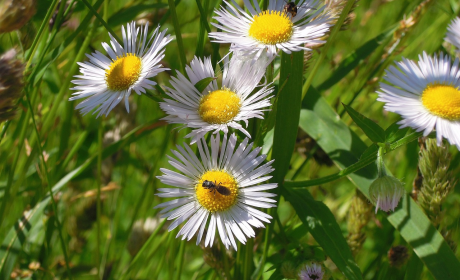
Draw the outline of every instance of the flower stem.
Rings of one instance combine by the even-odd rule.
[[[58,211],[57,206],[49,179],[48,170],[46,162],[41,144],[40,135],[37,128],[33,111],[33,108],[31,104],[29,96],[26,89],[25,93],[33,123],[34,129],[36,135],[38,148],[40,156],[44,169],[45,176],[46,180],[46,184],[48,185],[50,198],[52,203],[53,209],[55,216],[55,221],[58,232],[62,250],[64,255],[66,269],[69,279],[72,279],[72,275],[70,271],[69,264],[69,259],[67,253],[65,244],[62,232],[62,227],[58,217]]]
[[[97,182],[96,180],[97,188],[97,194],[96,198],[97,208],[97,242],[96,255],[97,273],[98,279],[101,279],[101,255],[100,251],[101,239],[101,195],[102,173],[102,159],[103,141],[103,137],[104,121],[102,120],[99,127],[98,132],[98,146],[97,169]]]
[[[176,11],[175,7],[176,7],[174,0],[168,0],[169,7],[171,12],[171,16],[173,23],[176,36],[176,38],[179,50],[179,56],[181,63],[181,69],[182,73],[185,73],[185,67],[186,63],[185,50],[184,48],[180,30],[180,26],[178,20]]]
[[[185,252],[185,247],[186,241],[184,240],[182,240],[178,243],[180,243],[179,248],[179,254],[178,252],[179,257],[177,269],[177,273],[175,278],[176,280],[180,280],[181,277],[183,264]]]
[[[380,147],[378,151],[377,162],[378,173],[378,177],[382,177],[387,176],[387,175],[384,163],[383,161],[384,149],[383,147]]]

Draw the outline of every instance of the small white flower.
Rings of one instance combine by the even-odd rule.
[[[399,68],[392,66],[387,70],[384,80],[391,84],[381,83],[381,90],[378,92],[379,96],[378,101],[385,102],[384,108],[389,111],[400,114],[403,118],[399,123],[404,127],[411,127],[419,131],[424,131],[423,135],[426,136],[436,128],[437,143],[440,145],[444,136],[451,144],[456,145],[460,150],[460,80],[459,61],[457,58],[452,64],[451,59],[448,55],[443,56],[442,52],[439,56],[429,57],[424,51],[423,56],[419,56],[419,63],[403,58],[403,62],[398,62]]]
[[[255,233],[252,227],[263,228],[263,222],[270,223],[271,216],[254,208],[258,207],[267,208],[276,207],[276,201],[270,198],[277,195],[263,191],[276,188],[277,184],[273,183],[257,185],[271,178],[268,174],[274,170],[271,166],[273,160],[259,166],[266,159],[266,155],[258,155],[262,148],[258,147],[252,150],[253,143],[248,145],[248,137],[237,147],[237,140],[235,134],[231,135],[228,140],[226,134],[220,146],[220,134],[211,137],[211,152],[202,138],[198,143],[198,149],[201,161],[186,143],[183,147],[177,146],[178,151],[172,151],[177,159],[170,157],[169,163],[184,174],[162,168],[163,175],[158,177],[162,183],[177,188],[160,188],[158,196],[163,197],[180,197],[171,201],[159,204],[154,208],[164,208],[160,213],[169,220],[176,219],[169,227],[169,231],[186,221],[185,225],[181,228],[177,236],[189,240],[198,232],[196,244],[200,243],[209,219],[209,223],[206,235],[205,246],[212,246],[217,228],[221,240],[226,247],[232,246],[236,251],[237,247],[234,236],[244,245],[248,237],[254,237]],[[205,181],[212,182],[216,186],[220,185],[226,187],[226,194],[221,194],[221,191],[202,187]]]
[[[238,6],[234,0],[232,5],[225,1],[227,8],[222,7],[214,12],[218,15],[213,18],[219,22],[213,25],[222,30],[221,32],[213,32],[209,33],[209,37],[214,39],[214,42],[223,43],[232,43],[230,51],[241,51],[253,53],[257,53],[257,58],[267,48],[269,56],[276,54],[279,49],[287,53],[291,53],[292,51],[311,50],[304,45],[309,44],[323,43],[322,37],[328,32],[331,25],[331,17],[327,14],[323,14],[325,7],[319,0],[300,0],[297,4],[297,12],[295,16],[284,11],[284,7],[288,1],[280,0],[270,0],[266,11],[261,11],[257,1],[244,0],[244,5],[248,12]]]
[[[209,132],[217,133],[221,131],[228,134],[228,127],[242,131],[250,138],[250,134],[237,122],[244,121],[247,127],[249,118],[258,118],[263,119],[263,112],[267,107],[271,106],[270,99],[274,90],[272,86],[265,85],[257,91],[253,93],[264,75],[266,68],[274,58],[261,57],[257,61],[235,53],[230,61],[226,60],[224,67],[221,87],[215,79],[201,93],[194,87],[203,78],[215,77],[210,58],[200,59],[195,57],[186,69],[188,78],[177,71],[177,78],[173,77],[171,81],[172,88],[166,88],[166,93],[173,99],[166,99],[159,106],[169,115],[163,119],[171,123],[178,123],[183,124],[194,130],[185,137],[191,137],[192,144]]]
[[[446,41],[450,43],[456,47],[457,51],[460,51],[460,18],[458,17],[454,18],[448,27],[448,30],[446,35],[445,40]]]
[[[298,275],[300,280],[322,280],[324,275],[324,272],[322,268],[322,265],[315,262],[310,262],[307,264],[303,266]]]
[[[136,27],[135,22],[127,23],[127,30],[122,26],[123,48],[109,33],[111,46],[105,42],[101,44],[108,54],[110,58],[98,51],[90,55],[86,54],[90,61],[79,63],[81,75],[74,76],[80,79],[71,81],[78,86],[70,89],[77,90],[69,100],[70,101],[83,98],[88,98],[76,106],[84,114],[98,107],[93,114],[99,112],[97,117],[103,114],[107,115],[118,103],[125,99],[126,110],[129,112],[129,105],[128,98],[133,90],[139,95],[145,93],[145,89],[151,89],[157,84],[149,79],[161,72],[169,69],[161,67],[159,63],[164,56],[164,47],[172,40],[169,35],[165,36],[166,30],[159,32],[159,27],[156,28],[148,42],[147,43],[148,24],[142,28]]]

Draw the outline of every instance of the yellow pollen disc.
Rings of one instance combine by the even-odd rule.
[[[106,81],[107,85],[110,90],[117,91],[126,90],[136,82],[140,76],[142,63],[140,58],[133,54],[129,53],[124,56],[119,57],[111,63],[110,68],[106,70]]]
[[[202,175],[199,181],[195,186],[196,196],[199,204],[211,212],[224,211],[228,209],[235,204],[238,193],[238,186],[236,180],[230,175],[224,171],[215,170],[211,170]],[[226,187],[231,193],[227,196],[220,194],[217,190],[205,189],[202,185],[205,180],[213,182],[217,185],[220,183],[220,185]]]
[[[281,11],[265,11],[257,15],[254,16],[254,20],[249,29],[249,36],[260,42],[265,44],[272,45],[279,43],[287,42],[291,37],[293,33],[293,24],[288,15]]]
[[[452,120],[460,120],[460,93],[459,89],[448,85],[434,84],[435,85],[430,85],[423,91],[422,96],[422,104],[433,114],[442,118]]]
[[[198,112],[201,118],[206,122],[212,124],[223,124],[227,123],[232,120],[236,117],[240,110],[241,105],[241,101],[238,95],[229,89],[223,88],[223,89],[210,92],[202,97],[199,104]]]

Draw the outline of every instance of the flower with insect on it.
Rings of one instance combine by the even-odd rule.
[[[197,143],[200,160],[186,143],[183,147],[177,146],[178,151],[172,151],[177,159],[170,157],[169,163],[182,173],[178,173],[164,168],[159,169],[165,174],[157,178],[164,184],[172,186],[175,188],[159,188],[158,197],[177,198],[160,204],[154,208],[163,208],[160,213],[169,220],[176,220],[168,227],[171,231],[182,223],[186,222],[177,235],[190,241],[197,233],[196,245],[200,243],[202,239],[209,219],[206,235],[205,246],[212,246],[216,235],[216,228],[222,242],[226,248],[232,246],[236,251],[237,247],[235,238],[245,245],[247,238],[255,237],[255,233],[252,227],[260,228],[264,226],[263,222],[269,223],[272,217],[254,208],[255,207],[267,208],[276,207],[275,194],[264,191],[277,188],[277,183],[268,183],[257,185],[271,179],[266,175],[275,170],[271,167],[272,161],[262,164],[267,155],[259,155],[261,148],[252,149],[253,144],[248,144],[248,137],[237,146],[237,137],[233,134],[228,138],[225,134],[221,144],[219,134],[211,137],[211,150],[210,152],[203,138]],[[227,190],[223,193],[207,188],[212,184],[206,182],[223,185]]]
[[[222,31],[209,33],[209,37],[213,39],[213,42],[224,43],[231,43],[230,51],[239,51],[255,53],[258,58],[266,49],[269,56],[275,55],[279,49],[286,53],[303,50],[311,50],[305,47],[305,44],[310,44],[323,43],[322,37],[328,32],[331,25],[331,16],[324,12],[325,7],[319,0],[301,0],[294,6],[285,7],[291,3],[291,0],[287,3],[283,0],[270,0],[268,6],[267,10],[262,11],[257,1],[244,0],[244,5],[248,12],[238,6],[233,0],[232,5],[225,1],[227,8],[222,7],[214,12],[218,15],[213,18],[219,23],[211,23]]]

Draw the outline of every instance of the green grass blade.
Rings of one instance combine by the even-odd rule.
[[[371,39],[358,48],[344,59],[334,71],[329,78],[318,86],[317,91],[322,92],[330,88],[337,83],[342,79],[349,73],[354,69],[363,63],[366,58],[370,55],[391,36],[396,29],[400,24],[395,24],[386,31],[381,33],[372,39]]]
[[[351,251],[334,216],[328,207],[324,203],[314,200],[308,190],[290,190],[284,189],[283,194],[286,200],[290,202],[300,219],[318,243],[337,267],[344,275],[348,279],[362,279],[361,271],[355,262]]]
[[[273,173],[273,181],[281,184],[289,168],[290,160],[293,152],[297,134],[299,118],[301,106],[301,94],[303,63],[303,52],[294,52],[290,55],[283,52],[281,56],[281,62],[280,85],[287,81],[285,86],[277,93],[277,103],[274,134],[272,158],[275,159],[274,166],[275,170]]]

